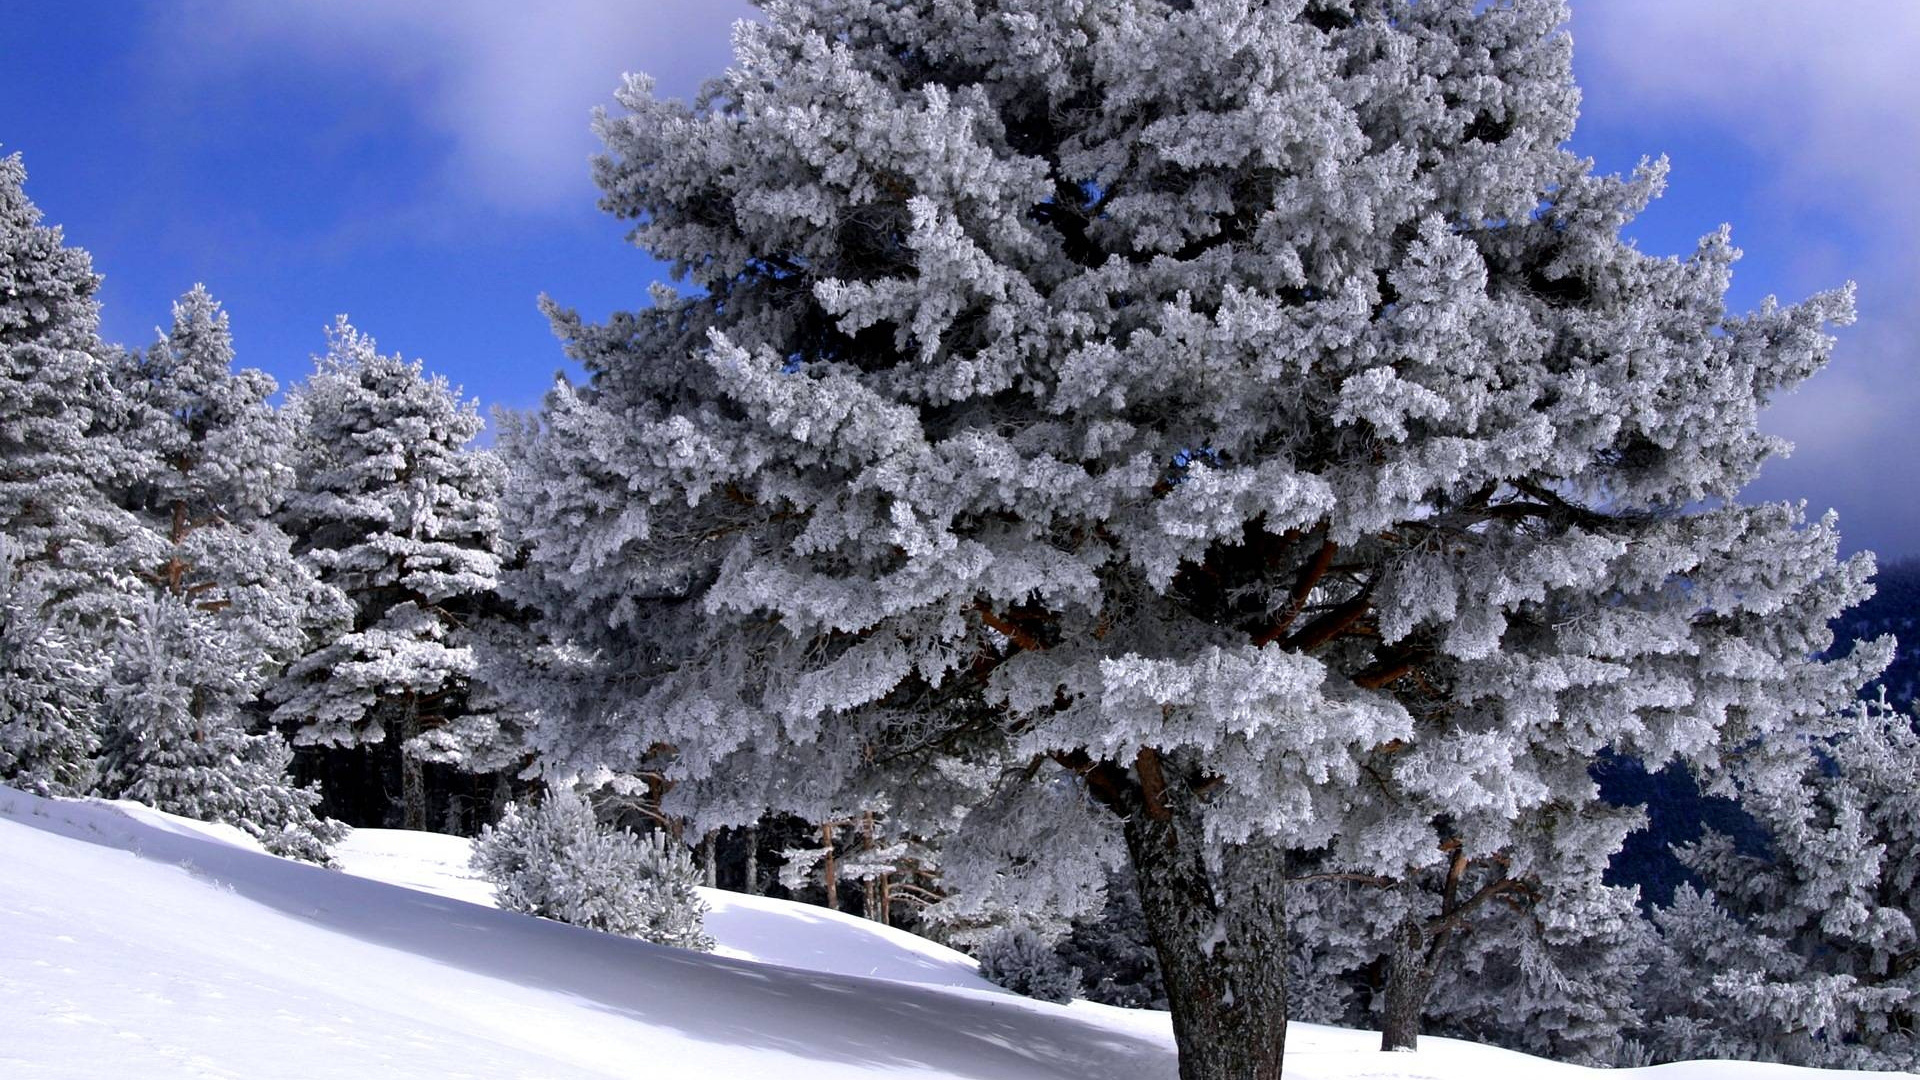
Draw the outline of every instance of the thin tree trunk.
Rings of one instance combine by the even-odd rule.
[[[824,874],[826,897],[826,905],[829,909],[838,910],[838,899],[837,870],[834,847],[834,838],[835,828],[833,823],[829,822],[822,825],[823,842],[825,847]]]
[[[406,744],[420,734],[417,699],[412,692],[408,692],[403,707],[399,751],[402,779],[403,827],[408,830],[425,831],[427,814],[424,769],[419,759],[407,751]]]
[[[1416,1050],[1424,1009],[1432,986],[1434,974],[1428,940],[1420,919],[1414,917],[1403,921],[1396,930],[1388,960],[1385,988],[1385,1003],[1381,1023],[1383,1051]]]
[[[749,827],[745,830],[746,854],[743,891],[748,895],[759,895],[758,876],[758,827]]]
[[[703,868],[703,884],[709,888],[717,888],[718,867],[717,862],[717,830],[707,833],[701,842],[701,852]]]
[[[1198,812],[1169,799],[1134,813],[1124,823],[1124,834],[1150,936],[1158,955],[1171,1009],[1181,1080],[1280,1080],[1286,1030],[1286,953],[1283,879],[1278,851],[1262,847],[1231,847],[1222,852],[1216,868],[1209,868]]]
[[[886,918],[880,909],[879,892],[879,880],[875,877],[868,877],[863,883],[863,914],[868,920],[884,923]],[[871,853],[874,848],[874,815],[868,811],[863,818],[863,837],[862,850],[870,865]]]
[[[186,566],[181,554],[181,546],[189,533],[189,525],[186,505],[183,500],[174,500],[171,507],[170,554],[165,569],[168,590],[175,596],[182,595],[184,573]]]
[[[1416,1050],[1421,1021],[1434,981],[1452,941],[1456,927],[1471,911],[1513,886],[1503,871],[1464,900],[1460,893],[1471,863],[1458,839],[1450,839],[1441,845],[1450,859],[1441,892],[1441,916],[1430,922],[1411,914],[1397,927],[1388,959],[1382,1026],[1382,1051]]]
[[[511,784],[505,772],[496,775],[492,796],[490,802],[488,824],[497,823],[504,812],[506,806],[513,801]]]

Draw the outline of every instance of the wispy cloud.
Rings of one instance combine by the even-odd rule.
[[[1920,461],[1920,243],[1920,81],[1913,72],[1920,45],[1920,4],[1909,0],[1850,0],[1845,4],[1750,0],[1575,0],[1574,34],[1591,96],[1607,94],[1661,125],[1704,129],[1753,155],[1753,183],[1767,206],[1766,243],[1791,245],[1782,280],[1768,284],[1789,299],[1854,277],[1860,285],[1861,324],[1845,332],[1833,366],[1771,410],[1766,425],[1798,444],[1793,459],[1770,465],[1755,493],[1770,497],[1803,496],[1840,507],[1849,541],[1894,552],[1920,552],[1920,500],[1897,488],[1894,480]]]
[[[691,96],[702,79],[721,72],[730,58],[730,27],[754,11],[742,0],[465,0],[455,5],[436,0],[201,0],[187,16],[165,20],[160,30],[170,78],[206,81],[263,64],[300,69],[308,78],[330,80],[380,79],[403,90],[400,99],[426,134],[443,142],[446,154],[437,197],[480,200],[499,210],[536,211],[591,202],[586,162],[597,146],[589,131],[591,109],[611,102],[623,72],[652,73],[666,95]]]

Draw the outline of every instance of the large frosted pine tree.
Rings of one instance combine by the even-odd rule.
[[[293,489],[292,424],[269,400],[279,387],[272,377],[256,369],[233,370],[234,352],[228,318],[204,287],[196,287],[174,304],[172,327],[145,353],[128,357],[114,372],[126,409],[126,443],[142,466],[119,500],[145,525],[149,550],[136,572],[149,586],[192,601],[198,610],[232,627],[251,647],[249,700],[290,660],[339,630],[347,616],[345,600],[292,555],[292,540],[273,519]]]
[[[497,499],[505,471],[492,453],[467,446],[483,425],[474,402],[462,400],[444,378],[425,374],[420,363],[379,354],[373,341],[341,318],[329,332],[329,348],[313,375],[293,391],[289,404],[299,428],[299,478],[281,520],[298,539],[301,558],[323,581],[344,591],[353,606],[351,629],[298,660],[275,691],[278,721],[294,729],[296,743],[343,747],[379,747],[400,774],[404,826],[427,828],[425,760],[439,761],[477,772],[498,771],[514,763],[520,752],[516,728],[474,695],[471,626],[486,611],[499,577],[500,549]]]
[[[1286,1032],[1284,852],[1317,851],[1351,869],[1409,878],[1453,850],[1474,861],[1528,850],[1523,825],[1593,798],[1585,763],[1606,747],[1656,763],[1681,756],[1712,776],[1725,748],[1775,739],[1844,700],[1882,656],[1816,662],[1835,612],[1863,595],[1869,560],[1838,561],[1835,526],[1790,506],[1742,504],[1738,492],[1779,444],[1754,427],[1764,403],[1819,368],[1852,304],[1845,290],[1736,315],[1722,306],[1736,252],[1721,231],[1683,260],[1643,254],[1619,234],[1664,182],[1662,165],[1611,178],[1562,148],[1577,111],[1563,5],[1553,0],[1000,1],[795,0],[736,30],[736,64],[689,105],[659,99],[636,77],[601,124],[603,205],[694,289],[596,327],[558,310],[555,324],[589,379],[553,390],[537,428],[520,433],[511,516],[531,554],[513,592],[546,616],[536,741],[558,768],[663,763],[673,812],[808,803],[880,783],[907,794],[893,812],[944,814],[953,762],[1007,770],[964,822],[1065,878],[1115,830],[1136,873],[1187,1080],[1277,1078]],[[1082,808],[1039,815],[1024,791],[1076,784]]]
[[[319,790],[290,782],[291,749],[277,731],[252,733],[234,707],[256,680],[249,678],[249,663],[255,659],[250,643],[230,626],[207,620],[193,601],[164,590],[142,599],[115,629],[113,664],[105,694],[106,731],[102,788],[110,796],[132,799],[182,816],[231,824],[258,838],[270,852],[325,863],[328,847],[344,833],[339,823],[318,817]]]

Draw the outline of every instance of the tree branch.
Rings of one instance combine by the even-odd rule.
[[[1397,884],[1397,880],[1391,877],[1379,875],[1371,875],[1349,872],[1329,872],[1286,878],[1287,883],[1352,882],[1385,888]]]
[[[1159,821],[1168,821],[1172,817],[1165,800],[1166,782],[1158,752],[1150,747],[1142,747],[1136,756],[1135,769],[1140,778],[1140,788],[1145,810],[1148,816]]]
[[[1094,798],[1122,819],[1130,816],[1141,801],[1136,786],[1123,768],[1107,761],[1095,761],[1082,748],[1070,751],[1050,750],[1049,756],[1068,771],[1081,778]]]
[[[1005,636],[1018,647],[1027,651],[1040,651],[1046,648],[1045,644],[1032,634],[1010,621],[995,613],[985,600],[976,603],[975,609],[985,625]]]
[[[1328,538],[1319,548],[1312,559],[1300,569],[1288,602],[1275,624],[1255,639],[1255,648],[1263,647],[1281,638],[1303,609],[1313,589],[1327,573],[1338,550],[1338,545]]]
[[[1285,642],[1287,648],[1299,651],[1311,650],[1339,636],[1348,630],[1370,610],[1370,596],[1366,589],[1353,598],[1331,609],[1304,627]]]

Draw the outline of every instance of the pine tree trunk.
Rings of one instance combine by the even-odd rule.
[[[879,884],[876,877],[867,877],[863,883],[863,916],[871,921],[885,923],[885,918],[879,907]],[[874,846],[874,815],[869,811],[863,817],[863,833],[862,852],[869,860]]]
[[[826,905],[829,909],[838,910],[838,874],[835,856],[834,840],[835,826],[831,823],[824,823],[822,827],[823,842],[825,846],[824,873],[826,900]]]
[[[505,772],[496,774],[494,786],[489,808],[489,817],[486,824],[497,823],[503,814],[507,805],[513,801],[511,784]]]
[[[1396,930],[1388,960],[1382,1021],[1382,1051],[1417,1050],[1422,1015],[1432,986],[1434,971],[1429,958],[1428,940],[1418,919],[1408,919]]]
[[[1149,932],[1161,966],[1171,1010],[1181,1080],[1280,1080],[1286,1029],[1286,953],[1283,878],[1276,850],[1237,846],[1222,853],[1217,874],[1210,871],[1203,856],[1203,840],[1198,816],[1174,805],[1156,816],[1143,810],[1126,819],[1124,833]]]
[[[701,842],[701,854],[704,885],[709,888],[717,888],[718,872],[717,843],[717,830],[707,833]]]
[[[417,700],[410,691],[406,696],[402,714],[399,753],[402,778],[403,826],[406,830],[425,831],[427,827],[426,789],[423,766],[419,759],[407,751],[405,744],[420,734]]]
[[[743,892],[748,895],[758,895],[758,827],[750,827],[745,830],[746,852],[744,875]]]

